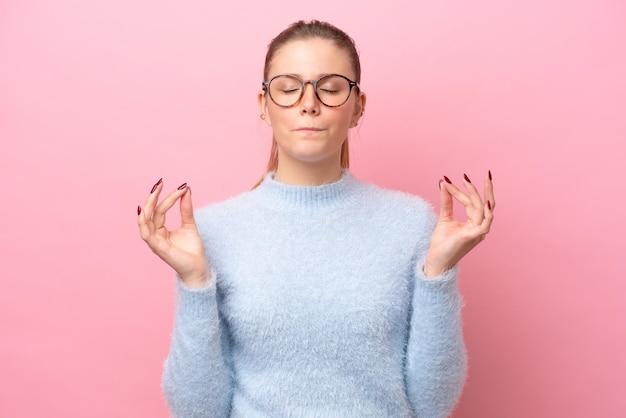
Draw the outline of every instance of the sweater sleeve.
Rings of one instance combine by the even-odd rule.
[[[462,334],[461,313],[462,302],[457,283],[457,266],[436,278],[426,278],[423,273],[423,257],[416,265],[415,277],[406,361],[406,378],[408,395],[417,417],[447,417],[452,411],[459,399],[464,383],[467,367],[466,352]]]
[[[226,417],[229,415],[232,392],[232,381],[226,357],[228,346],[228,334],[218,312],[217,306],[215,274],[205,288],[197,290],[188,289],[181,280],[177,277],[177,305],[170,351],[164,365],[162,388],[171,411],[176,418]]]

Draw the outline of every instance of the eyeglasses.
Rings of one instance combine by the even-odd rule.
[[[268,81],[262,83],[264,89],[268,92],[271,99],[276,105],[286,108],[294,106],[299,102],[303,95],[306,84],[312,84],[317,99],[324,105],[328,107],[337,107],[343,105],[349,98],[353,87],[359,88],[357,82],[351,80],[344,76],[336,74],[332,74],[324,76],[316,80],[303,80],[293,75],[288,75],[284,74],[275,76]]]

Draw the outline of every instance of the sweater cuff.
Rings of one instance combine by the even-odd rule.
[[[459,291],[458,284],[458,277],[459,267],[456,265],[439,276],[433,277],[426,277],[423,272],[424,260],[423,258],[416,263],[415,279],[415,297],[426,302],[428,306],[433,306],[442,304],[449,307],[456,309],[460,308],[463,304],[462,298]]]
[[[431,284],[435,286],[439,286],[445,283],[453,282],[456,283],[459,269],[458,264],[448,270],[444,271],[441,275],[433,277],[429,277],[425,276],[424,271],[425,258],[420,258],[416,264],[415,269],[415,276],[418,281],[425,282],[422,284],[427,285]]]
[[[177,313],[186,317],[201,318],[211,317],[216,307],[216,282],[215,273],[212,271],[209,279],[205,287],[198,289],[192,289],[187,286],[178,275],[176,275],[177,305]]]

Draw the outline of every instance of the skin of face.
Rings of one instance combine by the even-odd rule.
[[[297,177],[302,173],[313,182],[324,181],[324,178],[337,178],[341,169],[340,164],[341,148],[348,135],[348,130],[357,125],[365,105],[365,94],[359,93],[353,87],[348,101],[341,106],[332,108],[324,105],[316,98],[312,84],[306,84],[303,96],[295,106],[284,108],[276,105],[264,91],[259,92],[258,99],[259,106],[266,123],[271,126],[278,150],[278,162],[277,177],[286,180],[291,178],[291,183],[298,183]],[[268,80],[277,74],[294,74],[303,80],[314,80],[328,74],[341,74],[354,81],[355,76],[348,53],[329,40],[317,38],[292,41],[286,44],[276,52],[271,63]]]

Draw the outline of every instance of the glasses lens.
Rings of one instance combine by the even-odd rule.
[[[290,106],[295,104],[301,96],[302,86],[301,82],[295,77],[287,75],[282,75],[275,78],[270,82],[269,89],[270,96],[275,103],[280,106]]]
[[[350,82],[341,76],[331,75],[322,78],[318,81],[317,88],[317,93],[321,102],[328,106],[339,106],[346,102],[350,94]]]

